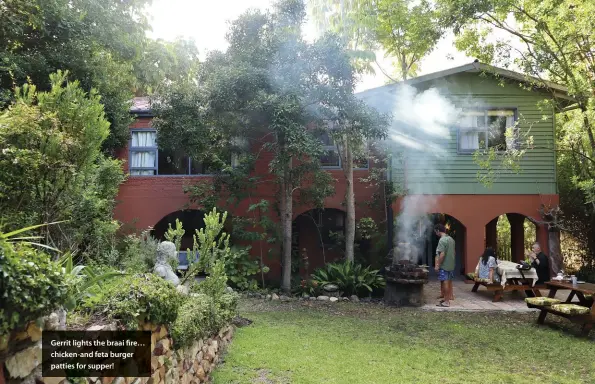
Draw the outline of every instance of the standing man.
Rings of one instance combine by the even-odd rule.
[[[537,284],[542,284],[546,282],[550,281],[550,273],[549,260],[547,255],[545,255],[541,249],[540,244],[536,242],[532,247],[532,252],[528,255],[531,260],[531,265],[535,268],[538,278]]]
[[[445,226],[441,224],[436,224],[434,227],[434,233],[440,237],[436,251],[435,269],[438,273],[438,277],[441,283],[441,290],[443,298],[437,306],[450,307],[450,300],[454,300],[452,281],[454,279],[455,259],[455,240],[447,234]]]

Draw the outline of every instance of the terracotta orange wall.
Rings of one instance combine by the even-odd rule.
[[[559,203],[559,195],[444,195],[440,196],[426,195],[424,196],[416,196],[416,209],[418,214],[431,213],[441,213],[450,215],[462,223],[466,230],[464,256],[465,273],[473,272],[479,258],[485,247],[486,225],[495,218],[505,213],[515,213],[540,220],[539,210],[541,204],[554,205]],[[548,234],[546,226],[540,225],[537,231],[537,239],[547,254]],[[403,199],[399,199],[392,205],[396,217],[401,209]]]
[[[140,231],[154,225],[165,216],[171,213],[185,208],[189,202],[188,197],[183,192],[183,185],[210,180],[210,176],[161,176],[157,177],[143,176],[129,176],[127,180],[121,185],[114,214],[116,219],[128,226]],[[359,179],[369,175],[369,170],[356,170],[354,174],[354,188],[356,199],[356,219],[363,217],[373,217],[377,222],[385,219],[385,211],[373,212],[363,202],[371,200],[376,189]],[[253,200],[249,201],[244,201],[237,207],[231,207],[228,212],[232,215],[240,215],[245,213],[249,205],[263,199],[270,201],[270,209],[273,220],[279,220],[273,212],[275,186],[271,178],[260,182]],[[339,209],[344,211],[343,203],[346,189],[345,179],[341,170],[329,170],[335,180],[335,195],[325,199],[325,207]],[[261,153],[255,165],[255,174],[262,175],[268,174],[269,164],[272,155],[268,153]],[[265,258],[265,262],[271,269],[270,276],[273,278],[280,275],[280,269],[279,260],[269,260]],[[151,118],[143,118],[137,119],[129,128],[133,129],[151,128]],[[256,256],[260,255],[261,249],[265,256],[268,249],[267,244],[253,244],[252,253]],[[296,206],[294,208],[294,218],[301,214],[313,208],[312,206]],[[120,159],[128,160],[128,151],[126,147],[119,152]],[[128,166],[126,162],[123,169],[128,173]],[[308,255],[314,259],[317,255]]]

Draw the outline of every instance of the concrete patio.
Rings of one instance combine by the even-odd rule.
[[[470,292],[474,284],[468,284],[461,280],[457,280],[453,281],[453,287],[455,300],[451,302],[451,307],[438,307],[438,297],[440,293],[440,283],[436,280],[431,280],[424,288],[425,305],[421,309],[436,311],[500,311],[523,312],[536,312],[537,310],[528,308],[524,301],[525,296],[524,292],[504,292],[502,300],[498,302],[492,302],[494,293],[487,291],[484,287],[480,287],[477,293]],[[556,295],[556,298],[564,301],[568,298],[569,291],[560,290]],[[541,294],[546,297],[549,290],[542,290]]]

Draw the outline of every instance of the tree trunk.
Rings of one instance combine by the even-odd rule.
[[[549,259],[550,263],[550,269],[554,277],[559,271],[563,270],[564,265],[561,251],[560,240],[560,232],[556,230],[550,230],[548,233]]]
[[[288,180],[287,171],[286,176],[282,184],[281,199],[281,224],[283,235],[282,271],[282,276],[281,289],[287,293],[289,293],[291,289],[291,269],[292,235],[292,187]],[[291,160],[290,158],[288,169],[291,169]]]
[[[346,211],[345,244],[345,255],[347,261],[354,262],[354,252],[355,230],[356,223],[355,222],[355,201],[353,179],[353,158],[351,150],[348,145],[345,145],[345,163],[343,166],[346,178]]]

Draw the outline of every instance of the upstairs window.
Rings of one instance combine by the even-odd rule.
[[[205,162],[198,162],[185,155],[179,151],[168,151],[159,149],[157,145],[157,132],[154,130],[139,130],[131,132],[129,168],[131,175],[149,176],[158,175],[205,175],[212,174],[214,170],[212,165]]]
[[[322,168],[331,169],[336,169],[342,167],[342,162],[338,152],[337,147],[332,137],[331,137],[326,133],[321,134],[321,140],[325,153],[319,158]],[[354,159],[353,164],[354,169],[369,169],[369,162],[367,157],[362,157]]]
[[[157,175],[157,163],[158,149],[156,141],[156,131],[133,131],[130,146],[130,157],[129,162],[131,175]]]
[[[493,148],[498,151],[502,151],[508,149],[513,149],[516,145],[516,141],[512,138],[507,138],[506,133],[508,129],[514,129],[516,111],[513,109],[484,109],[482,110],[472,110],[464,111],[459,121],[458,150],[463,153],[470,153],[480,149],[485,150]]]

